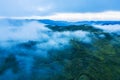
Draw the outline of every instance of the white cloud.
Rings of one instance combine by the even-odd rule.
[[[44,24],[40,24],[36,22],[33,22],[28,24],[26,23],[22,26],[18,27],[14,26],[9,26],[9,24],[5,26],[3,24],[0,28],[0,37],[1,37],[0,41],[15,40],[36,40],[37,39],[38,40],[40,38],[44,38],[42,37],[46,38],[46,37],[44,34],[43,36],[41,35],[40,37],[38,33],[40,32],[43,33],[46,31],[50,31],[48,28],[44,27]]]
[[[54,7],[51,5],[47,5],[45,6],[39,6],[36,10],[41,12],[45,12],[48,11]]]
[[[105,12],[93,13],[54,13],[53,15],[45,16],[31,16],[17,17],[10,17],[8,18],[16,19],[48,19],[57,20],[72,21],[82,21],[87,20],[85,21],[95,20],[93,21],[97,20],[101,20],[105,21],[106,20],[110,21],[111,20],[115,20],[119,21],[120,19],[120,11],[109,11]],[[49,6],[48,6],[44,8],[40,7],[36,10],[43,11],[50,8]],[[0,17],[1,18],[6,18],[8,17]]]
[[[101,29],[107,32],[120,32],[120,25],[94,25],[94,27]]]
[[[81,31],[71,31],[57,32],[53,31],[46,27],[45,26],[45,25],[35,21],[28,23],[26,23],[24,24],[18,27],[19,26],[9,26],[9,24],[4,26],[4,23],[0,28],[0,43],[1,41],[3,45],[3,42],[9,41],[13,41],[24,42],[31,40],[35,41],[39,41],[41,46],[40,48],[41,48],[44,46],[42,45],[47,46],[50,48],[46,48],[44,49],[49,49],[53,47],[59,48],[62,44],[62,46],[68,44],[70,39],[75,38],[77,38],[81,40],[82,41],[88,42],[91,40],[86,36],[90,33],[89,32]]]
[[[120,11],[116,12],[118,11],[110,11],[106,12],[94,13],[58,13],[54,15],[50,16],[45,16],[44,18],[56,20],[60,20],[73,21],[77,21],[88,20],[86,21],[93,20],[120,20]]]

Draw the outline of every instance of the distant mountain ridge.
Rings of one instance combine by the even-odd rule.
[[[37,21],[37,22],[42,23],[48,25],[54,25],[63,26],[76,25],[81,25],[85,24],[90,25],[115,25],[120,24],[120,21],[82,21],[74,22],[62,21],[58,21],[47,19],[42,19],[38,20],[34,19],[0,19],[0,24],[3,25],[1,24],[6,25],[7,24],[15,26],[14,25],[16,26],[20,26],[27,22],[28,24],[28,22]]]
[[[62,26],[75,25],[81,25],[86,24],[91,25],[95,24],[93,25],[113,25],[120,24],[120,21],[81,21],[75,22],[61,21],[57,21],[46,19],[42,19],[44,20],[37,20],[40,22],[45,24],[54,25]]]

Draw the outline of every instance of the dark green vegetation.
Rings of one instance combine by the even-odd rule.
[[[52,25],[54,26],[50,25],[45,26],[53,30],[54,31],[61,31],[59,32],[66,31],[75,31],[79,30],[91,32],[102,32],[102,30],[100,29],[94,28],[93,26],[89,25],[77,25],[63,26],[59,26],[55,25],[57,26]]]
[[[58,63],[60,61],[60,64],[62,60],[63,61],[64,69],[64,73],[62,75],[63,79],[60,80],[119,80],[120,78],[120,56],[119,52],[120,50],[118,50],[120,47],[115,48],[115,47],[120,45],[120,43],[117,43],[117,42],[114,44],[108,40],[104,39],[100,39],[102,40],[97,40],[90,45],[80,42],[77,40],[72,40],[70,41],[71,47],[71,49],[67,49],[62,51],[58,51],[59,56],[54,56],[58,58],[55,59],[58,59]],[[67,56],[63,58],[63,55],[67,53],[68,54]],[[61,59],[60,58],[60,54],[61,56],[62,54]],[[55,79],[58,80],[60,79]]]
[[[37,44],[41,44],[39,42],[35,41],[29,41],[26,43],[21,43],[17,45],[12,47],[12,50],[6,50],[1,48],[0,51],[0,53],[10,53],[10,55],[6,56],[6,58],[1,61],[3,63],[0,63],[0,75],[2,75],[9,69],[11,69],[14,74],[21,74],[16,78],[13,80],[120,80],[120,37],[111,33],[111,34],[103,32],[102,31],[102,30],[92,28],[94,27],[84,25],[79,27],[78,26],[64,27],[66,28],[62,27],[57,28],[53,26],[54,27],[49,27],[53,30],[58,31],[71,31],[82,30],[91,32],[90,36],[92,40],[91,43],[86,43],[82,41],[81,42],[78,38],[70,39],[69,42],[69,46],[65,47],[62,49],[53,49],[46,51],[48,52],[48,56],[46,57],[35,55],[40,52],[36,52]],[[31,59],[31,66],[28,67],[29,64],[25,62],[28,57]],[[104,37],[100,37],[100,35],[104,35]],[[20,57],[20,59],[16,59],[19,57]]]
[[[95,37],[90,37],[93,38],[93,42],[89,44],[84,43],[80,41],[77,39],[71,39],[70,42],[70,47],[63,50],[59,50],[51,53],[55,55],[50,56],[53,58],[51,59],[56,59],[53,61],[57,61],[59,64],[64,65],[63,73],[56,78],[55,80],[120,80],[120,49],[120,37],[115,37],[114,35],[114,39],[110,39],[106,36],[105,38],[101,38],[97,37],[93,36]],[[56,54],[57,52],[57,56]]]

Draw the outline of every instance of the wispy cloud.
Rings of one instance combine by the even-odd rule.
[[[35,10],[42,12],[47,11],[53,8],[53,6],[51,5],[48,5],[44,6],[40,6]]]

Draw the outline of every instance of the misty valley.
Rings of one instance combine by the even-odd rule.
[[[0,19],[0,80],[120,80],[120,21],[85,21],[73,22],[61,21],[45,20],[23,19]]]

